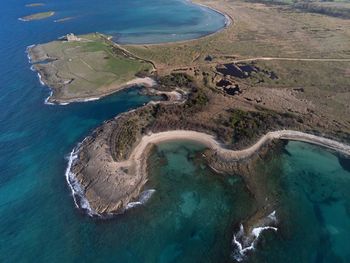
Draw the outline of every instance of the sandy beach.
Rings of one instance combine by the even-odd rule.
[[[128,159],[118,162],[113,159],[109,146],[109,128],[107,122],[104,128],[94,136],[87,139],[78,150],[81,153],[73,164],[71,173],[84,190],[84,200],[88,202],[93,214],[98,214],[103,215],[123,212],[129,203],[135,201],[138,197],[147,181],[147,160],[153,145],[168,141],[185,140],[197,142],[204,145],[212,150],[221,158],[227,161],[239,161],[250,157],[261,149],[262,146],[275,139],[282,139],[306,142],[324,147],[341,153],[350,157],[350,146],[333,140],[297,131],[289,130],[283,130],[270,132],[263,136],[254,144],[246,149],[238,150],[230,150],[218,142],[218,140],[211,135],[201,132],[186,130],[175,130],[149,134],[142,137],[131,152]]]
[[[146,77],[142,78],[136,78],[126,83],[126,87],[134,86],[141,85],[139,86],[151,87],[155,86],[157,84],[155,80],[149,77]]]

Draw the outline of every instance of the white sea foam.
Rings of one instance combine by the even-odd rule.
[[[90,98],[84,99],[79,99],[73,100],[70,102],[61,102],[56,104],[59,105],[63,106],[67,105],[71,103],[78,102],[86,102],[95,101],[100,99],[100,97],[94,97]],[[50,96],[51,98],[52,93]]]
[[[266,226],[264,227],[259,227],[255,228],[252,230],[252,234],[258,239],[262,231],[263,232],[264,230],[268,230],[270,229],[275,231],[279,230],[275,227],[270,226]]]
[[[232,253],[232,257],[238,262],[242,261],[245,257],[247,252],[250,251],[254,250],[257,242],[262,232],[266,230],[270,230],[277,231],[278,229],[279,228],[273,226],[267,225],[263,225],[253,228],[251,232],[245,235],[243,226],[241,223],[239,231],[235,234],[233,236],[232,244],[234,247],[234,249]],[[263,221],[267,221],[267,223],[272,225],[277,223],[277,219],[275,211],[274,211],[266,217]]]
[[[96,97],[84,99],[79,99],[69,102],[62,102],[56,103],[50,102],[50,98],[52,97],[53,93],[52,91],[51,91],[49,96],[46,98],[44,103],[47,105],[58,105],[63,106],[67,105],[71,103],[78,102],[87,102],[99,100],[101,98]]]
[[[45,86],[45,84],[42,80],[41,74],[39,73],[37,73],[39,81],[42,86]]]
[[[49,105],[54,105],[56,104],[49,101],[53,94],[52,90],[51,89],[50,95],[45,99],[44,104]],[[27,46],[26,51],[29,62],[30,64],[31,62],[31,58],[29,54],[29,49],[35,46],[35,44]],[[45,86],[45,84],[42,79],[42,77],[38,71],[37,74],[39,81],[42,86]],[[34,65],[33,64],[30,68],[31,71],[36,72]],[[65,104],[60,104],[63,105]]]
[[[154,189],[149,189],[144,191],[140,194],[139,199],[138,201],[128,203],[126,207],[126,210],[139,206],[144,204],[151,198],[153,194],[156,190]]]
[[[51,89],[50,95],[45,99],[44,104],[49,105],[59,105],[63,106],[64,105],[68,105],[70,102],[66,102],[56,103],[50,102],[50,98],[52,97],[53,93],[53,92]],[[34,72],[37,72],[37,74],[39,81],[42,86],[46,86],[46,85],[42,79],[42,77],[40,73],[36,71],[34,65],[31,65],[30,69]],[[78,99],[71,102],[74,102],[84,102],[95,101],[100,99],[100,97],[91,97],[93,98],[82,99]],[[32,63],[31,58],[29,54],[29,49],[35,46],[35,44],[27,46],[26,50],[28,61],[29,59],[29,63]]]
[[[76,100],[76,102],[84,102],[95,101],[100,99],[100,97],[91,97],[93,98],[81,99]]]
[[[270,219],[274,221],[272,222],[277,222],[276,211],[273,211],[272,213],[268,215],[269,220]]]
[[[76,178],[74,173],[71,170],[73,164],[78,157],[79,148],[81,144],[79,144],[74,148],[69,155],[67,168],[65,174],[66,180],[72,192],[73,199],[76,207],[84,210],[87,211],[88,215],[91,216],[98,216],[98,214],[91,208],[89,203],[84,194],[84,192],[80,184]]]
[[[77,160],[80,146],[88,137],[80,143],[75,147],[67,157],[68,161],[67,169],[66,170],[65,175],[67,183],[71,190],[75,206],[80,209],[86,211],[89,216],[97,216],[101,217],[102,216],[92,209],[89,202],[85,196],[85,193],[82,187],[76,178],[75,174],[71,170],[74,163]],[[156,189],[149,189],[142,192],[139,197],[138,201],[131,202],[126,206],[126,210],[145,204],[152,196]],[[114,214],[106,215],[105,214],[104,218],[108,218]]]
[[[49,105],[56,105],[48,100],[51,98],[51,97],[53,93],[51,90],[50,94],[45,100],[44,104]]]
[[[35,46],[35,44],[33,44],[26,47],[26,49],[25,54],[26,52],[29,63],[33,63],[32,62],[31,58],[29,54],[29,49]]]

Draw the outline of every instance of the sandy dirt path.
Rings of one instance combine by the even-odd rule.
[[[271,132],[268,133],[262,137],[254,144],[248,148],[241,150],[230,150],[225,148],[212,136],[208,134],[194,131],[182,130],[175,130],[164,132],[156,133],[144,136],[141,140],[139,144],[135,147],[127,161],[122,162],[124,165],[130,162],[138,162],[143,159],[143,153],[148,146],[152,144],[158,144],[162,142],[178,140],[186,140],[195,141],[200,143],[215,151],[223,157],[234,160],[238,160],[250,157],[250,156],[256,152],[266,143],[274,139],[283,139],[306,142],[328,148],[350,156],[350,146],[333,140],[297,131],[289,130],[283,130]]]
[[[231,150],[226,148],[213,136],[205,133],[187,130],[175,130],[150,134],[143,136],[132,151],[128,159],[121,161],[114,160],[109,149],[109,137],[101,133],[87,144],[82,146],[78,151],[72,153],[70,163],[66,173],[68,182],[73,192],[73,196],[79,195],[81,200],[84,200],[84,204],[78,205],[76,198],[75,201],[78,207],[89,207],[90,214],[101,215],[120,212],[125,210],[130,203],[137,201],[143,189],[148,180],[148,175],[147,162],[152,145],[158,144],[163,142],[187,140],[197,142],[213,150],[222,159],[229,162],[239,161],[250,157],[261,149],[263,145],[275,139],[283,139],[306,142],[328,148],[350,157],[350,146],[340,142],[314,135],[292,130],[283,130],[270,132],[263,136],[254,144],[246,149],[238,150]],[[76,165],[79,167],[77,175],[70,169]],[[86,157],[81,160],[78,157],[80,150]],[[73,156],[78,159],[73,162]]]

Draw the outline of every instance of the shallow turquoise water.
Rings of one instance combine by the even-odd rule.
[[[50,10],[55,11],[55,15],[45,20],[28,23],[22,23],[21,26],[27,29],[42,30],[42,24],[49,25],[57,33],[65,34],[68,32],[80,33],[101,32],[112,35],[117,42],[124,43],[155,43],[177,41],[192,39],[207,35],[217,31],[225,26],[226,20],[224,16],[213,10],[193,4],[189,1],[185,0],[133,0],[129,1],[113,0],[105,0],[97,2],[90,0],[78,0],[70,1],[67,0],[63,1],[46,1],[46,6],[33,8],[23,8],[23,2],[19,2],[15,4],[17,8],[21,7],[16,14],[19,17],[35,12]],[[56,23],[53,21],[68,17],[74,18],[64,22]]]
[[[115,219],[104,221],[89,218],[76,209],[64,177],[67,161],[65,157],[73,147],[101,123],[117,114],[142,105],[151,98],[138,95],[137,90],[122,92],[99,101],[63,106],[50,106],[42,104],[50,92],[39,84],[35,73],[30,70],[25,51],[27,45],[49,41],[69,32],[82,33],[97,31],[112,33],[122,42],[153,42],[186,39],[204,35],[223,27],[224,19],[216,13],[174,0],[151,0],[123,2],[119,1],[47,1],[47,7],[24,8],[25,1],[7,1],[2,2],[0,13],[0,235],[0,262],[216,262],[231,261],[230,256],[232,232],[254,204],[238,176],[225,177],[213,174],[200,162],[195,153],[201,147],[186,143],[162,145],[152,156],[151,178],[148,187],[157,189],[149,203]],[[347,243],[349,239],[349,173],[340,166],[337,158],[325,151],[303,144],[291,143],[286,147],[290,154],[285,154],[271,163],[265,164],[261,177],[267,176],[278,185],[281,192],[281,206],[277,212],[281,222],[278,232],[264,233],[255,252],[247,257],[247,262],[297,262],[349,262]],[[46,20],[24,23],[16,18],[37,11],[44,11],[49,9],[57,11],[55,16]],[[62,23],[54,23],[53,20],[72,15],[78,18]]]
[[[277,182],[280,199],[280,204],[277,210],[277,214],[279,221],[279,232],[266,232],[263,237],[257,249],[249,258],[248,262],[263,262],[270,258],[274,259],[268,262],[313,262],[317,263],[336,262],[350,262],[349,240],[350,234],[350,171],[345,170],[340,164],[337,156],[319,147],[297,142],[289,142],[286,148],[287,152],[279,158],[269,163],[270,167],[279,168],[274,170],[280,173],[268,173],[269,170],[264,170],[261,174],[262,178],[269,177]]]

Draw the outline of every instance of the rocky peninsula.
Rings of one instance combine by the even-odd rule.
[[[19,18],[20,21],[24,21],[26,22],[36,20],[40,20],[45,19],[54,15],[56,13],[53,11],[48,11],[46,12],[42,12],[33,14]]]
[[[80,36],[70,34],[56,41],[31,47],[27,51],[34,69],[38,73],[43,83],[53,90],[48,102],[62,104],[99,98],[133,85],[146,86],[145,93],[164,94],[169,101],[154,102],[115,117],[105,122],[72,151],[66,175],[68,183],[73,191],[76,205],[94,215],[103,217],[123,213],[130,203],[137,203],[147,181],[147,167],[148,157],[154,145],[171,140],[187,140],[199,142],[207,147],[202,156],[210,168],[221,173],[233,173],[242,176],[248,190],[256,202],[256,208],[243,223],[234,240],[243,252],[253,246],[258,234],[255,227],[265,229],[276,223],[274,212],[278,207],[278,197],[265,189],[264,182],[256,181],[256,164],[283,150],[285,141],[294,140],[320,145],[345,156],[350,155],[349,89],[350,85],[348,76],[350,58],[348,51],[349,21],[339,19],[327,14],[315,16],[306,12],[302,14],[292,6],[257,3],[219,1],[215,2],[199,1],[233,18],[233,22],[218,33],[192,41],[157,45],[119,45],[113,42],[112,38],[98,33]]]
[[[154,89],[158,93],[172,94],[176,91],[184,100],[174,101],[177,96],[168,95],[173,101],[151,103],[143,107],[120,115],[104,124],[93,132],[75,151],[76,158],[69,169],[69,183],[79,185],[80,192],[88,202],[91,210],[95,214],[105,215],[123,212],[129,203],[136,201],[147,180],[147,156],[153,145],[167,140],[187,140],[198,141],[206,146],[211,150],[206,155],[209,166],[218,171],[232,172],[237,171],[237,167],[232,163],[239,163],[243,160],[247,160],[259,153],[263,147],[276,139],[305,141],[323,146],[347,154],[349,153],[349,147],[336,141],[316,136],[304,132],[322,133],[335,138],[341,136],[332,122],[328,123],[327,130],[317,125],[317,114],[308,112],[295,98],[294,112],[300,111],[297,115],[289,112],[280,112],[254,106],[249,108],[247,104],[236,96],[223,96],[220,92],[214,91],[200,84],[188,75],[176,73],[170,76],[157,78],[158,84]]]
[[[127,87],[138,85],[153,86],[153,80],[147,77],[154,69],[153,65],[149,62],[133,56],[118,45],[111,41],[111,38],[102,34],[95,33],[76,37],[74,34],[68,34],[60,39],[46,44],[42,44],[31,46],[27,50],[33,70],[37,71],[41,82],[52,90],[52,94],[47,100],[48,103],[66,104],[71,102],[95,99],[105,96]]]
[[[277,220],[274,215],[279,203],[278,197],[272,192],[268,191],[257,175],[257,165],[275,154],[280,154],[286,141],[293,140],[315,144],[337,152],[346,158],[350,158],[350,145],[334,140],[304,132],[282,128],[286,127],[306,131],[311,131],[312,119],[305,118],[302,122],[296,117],[277,113],[262,109],[244,112],[240,110],[228,110],[216,108],[220,112],[216,117],[209,106],[218,95],[207,90],[198,92],[191,81],[186,87],[182,87],[180,94],[186,94],[187,100],[150,103],[143,107],[120,115],[113,119],[106,122],[96,130],[72,151],[66,174],[67,181],[72,190],[76,206],[85,210],[90,216],[109,217],[123,212],[136,204],[143,204],[151,193],[145,186],[148,180],[148,157],[154,146],[163,142],[174,141],[193,141],[205,145],[207,149],[201,154],[209,167],[218,173],[236,174],[242,176],[247,188],[255,200],[256,206],[250,217],[243,222],[241,228],[234,236],[234,241],[240,249],[241,256],[254,247],[259,235],[256,231],[262,231],[266,229],[276,229]]]
[[[127,159],[119,161],[114,160],[108,141],[111,138],[106,137],[106,131],[111,132],[111,122],[107,122],[103,127],[103,133],[98,133],[102,130],[96,130],[92,138],[87,138],[77,150],[79,159],[72,164],[71,176],[76,176],[68,180],[77,180],[82,187],[85,197],[88,200],[91,214],[102,215],[114,214],[123,212],[127,208],[128,204],[137,200],[147,180],[147,159],[152,146],[164,142],[175,140],[185,140],[198,142],[206,146],[215,156],[216,160],[211,165],[216,171],[223,172],[229,172],[228,167],[224,168],[219,166],[223,163],[237,162],[248,159],[259,152],[263,146],[268,144],[274,140],[295,140],[314,144],[337,151],[347,156],[350,156],[350,146],[339,142],[310,134],[291,130],[282,130],[268,133],[262,137],[254,144],[246,149],[238,150],[231,150],[224,147],[214,136],[199,132],[188,130],[174,130],[145,135],[138,141]]]

